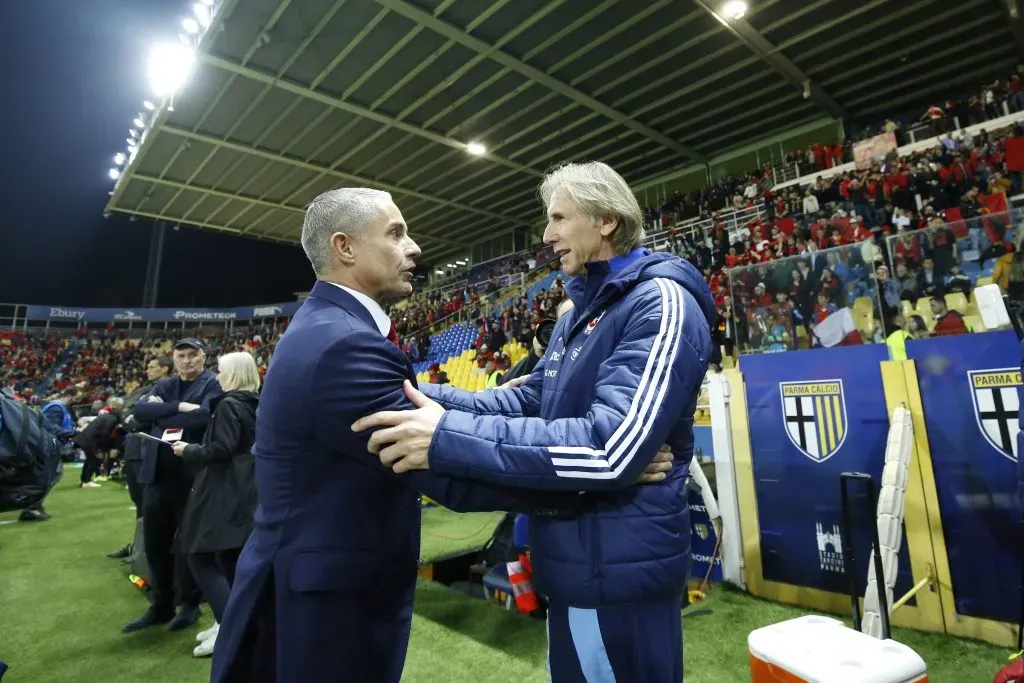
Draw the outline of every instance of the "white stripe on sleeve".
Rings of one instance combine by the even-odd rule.
[[[553,458],[552,462],[558,476],[581,478],[613,478],[627,466],[648,436],[667,390],[682,334],[682,319],[684,307],[684,296],[682,286],[667,278],[654,278],[661,292],[661,318],[659,330],[654,340],[642,375],[627,413],[602,450],[580,447],[548,447],[551,454],[578,456],[575,458]],[[586,469],[582,471],[561,469],[569,467]]]

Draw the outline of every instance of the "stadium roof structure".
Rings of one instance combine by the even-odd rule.
[[[346,184],[391,190],[430,264],[517,228],[533,228],[544,221],[536,190],[541,175],[556,161],[597,159],[610,163],[638,189],[684,168],[698,169],[727,152],[811,122],[877,118],[1007,74],[1024,57],[1024,35],[1014,2],[1006,0],[805,0],[751,0],[743,18],[726,17],[720,0],[221,0],[211,26],[199,42],[194,73],[184,89],[146,115],[146,128],[110,196],[106,210],[288,243],[298,241],[304,207],[317,193]],[[468,154],[470,142],[487,147],[483,155]]]

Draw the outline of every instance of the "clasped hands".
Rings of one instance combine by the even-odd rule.
[[[443,407],[413,387],[410,381],[406,380],[403,385],[407,398],[415,406],[415,410],[391,411],[381,411],[359,419],[351,425],[352,431],[358,433],[372,429],[377,429],[370,437],[368,443],[369,452],[379,457],[383,465],[400,474],[408,471],[429,469],[429,450],[433,435],[445,411]],[[648,484],[663,481],[672,465],[673,456],[668,445],[663,445],[655,456],[638,478],[635,483]]]

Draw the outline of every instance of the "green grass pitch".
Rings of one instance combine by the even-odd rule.
[[[0,514],[0,659],[11,667],[3,683],[137,683],[144,680],[165,683],[196,683],[208,680],[209,661],[191,658],[195,630],[176,634],[157,629],[126,636],[119,628],[146,608],[146,598],[129,583],[123,567],[103,555],[130,539],[135,519],[127,493],[114,482],[93,490],[77,490],[72,470],[46,502],[53,519],[44,523],[16,523],[16,513]],[[545,625],[431,582],[421,582],[417,596],[414,625],[404,679],[413,682],[545,682]],[[727,588],[716,588],[684,621],[686,682],[691,683],[725,683],[749,680],[745,637],[752,629],[806,613],[799,609],[767,602]],[[916,649],[928,663],[930,681],[941,683],[986,683],[1006,660],[1006,651],[984,644],[896,628],[894,637]],[[499,515],[457,515],[441,508],[424,512],[423,557],[439,557],[484,543]],[[210,612],[204,609],[203,629],[211,624]]]

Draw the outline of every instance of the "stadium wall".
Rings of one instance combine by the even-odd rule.
[[[922,579],[932,580],[892,616],[896,625],[978,639],[1006,647],[1015,643],[1021,557],[1015,442],[1020,386],[1020,350],[1014,332],[1001,331],[908,342],[906,361],[887,361],[885,346],[856,347],[743,357],[738,370],[727,371],[732,462],[737,494],[745,584],[754,595],[824,611],[848,615],[850,580],[843,568],[839,474],[850,470],[871,473],[879,485],[891,412],[902,404],[913,413],[915,440],[906,492],[906,511],[895,593],[899,598]],[[860,523],[853,538],[857,592],[863,596],[870,542],[870,525]]]

